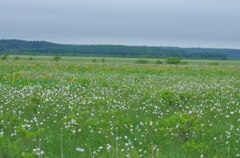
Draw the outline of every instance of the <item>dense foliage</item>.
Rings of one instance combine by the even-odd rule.
[[[0,52],[4,53],[21,54],[50,54],[73,55],[83,55],[110,56],[133,57],[165,57],[163,58],[172,57],[190,58],[215,59],[222,59],[231,58],[240,59],[240,50],[226,49],[213,49],[191,48],[164,47],[133,46],[113,45],[70,45],[58,44],[42,41],[34,41],[12,40],[0,40]]]

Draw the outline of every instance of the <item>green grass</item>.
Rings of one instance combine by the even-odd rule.
[[[137,62],[136,61],[144,59],[145,60],[149,61],[149,64],[156,64],[156,61],[160,58],[127,58],[111,57],[97,57],[73,56],[60,56],[63,58],[58,62],[65,62],[84,63],[103,63],[102,60],[104,58],[105,60],[104,64],[134,64]],[[201,60],[193,59],[195,60],[188,59],[184,59],[182,60],[183,62],[185,61],[190,65],[200,66],[207,65],[205,66],[209,65],[209,63],[217,62],[219,66],[240,66],[240,61],[238,60]],[[47,56],[41,55],[43,56],[25,55],[9,55],[8,60],[14,60],[16,56],[19,57],[19,61],[29,61],[29,58],[32,57],[33,59],[32,61],[38,62],[38,61],[42,62],[46,62],[53,61],[53,57],[55,56]],[[163,64],[166,64],[166,59],[161,59],[159,60],[163,62]],[[93,62],[93,60],[94,59],[97,61]]]
[[[216,62],[211,60],[186,60],[189,65],[180,65],[154,64],[157,59],[148,59],[150,64],[134,64],[138,59],[130,58],[126,59],[105,57],[105,63],[102,62],[102,57],[64,57],[58,62],[53,61],[51,56],[33,56],[33,61],[28,60],[29,56],[19,56],[19,60],[14,61],[14,56],[9,56],[8,61],[0,61],[0,157],[49,157],[53,158],[66,157],[152,157],[157,158],[180,157],[197,157],[212,158],[239,157],[240,125],[239,115],[240,111],[239,105],[240,99],[240,70],[239,61],[219,61],[219,66],[210,66],[208,62]]]

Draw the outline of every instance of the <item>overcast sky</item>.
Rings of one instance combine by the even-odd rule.
[[[228,48],[240,48],[240,0],[147,0],[0,0],[0,39],[42,40],[56,43],[71,44],[110,44],[133,45],[164,46],[193,47]]]

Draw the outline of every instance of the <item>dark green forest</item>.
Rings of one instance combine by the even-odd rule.
[[[236,49],[226,49],[204,48],[190,48],[168,47],[163,47],[135,46],[113,45],[73,45],[59,44],[43,41],[29,41],[19,40],[11,39],[13,40],[2,39],[0,42],[0,54],[36,54],[51,55],[55,54],[62,55],[73,55],[96,56],[107,56],[130,57],[162,57],[160,58],[174,57],[194,59],[240,59],[240,50]]]

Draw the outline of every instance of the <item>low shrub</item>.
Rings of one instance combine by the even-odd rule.
[[[161,62],[159,58],[156,62],[156,64],[162,64],[162,60]]]
[[[61,56],[54,56],[53,60],[57,62],[60,60],[61,60]]]
[[[148,64],[149,62],[150,61],[143,59],[139,59],[141,60],[138,60],[134,63],[139,64]]]
[[[5,55],[1,55],[1,60],[7,60],[8,56],[7,54],[3,54]]]
[[[187,61],[183,61],[179,63],[182,65],[188,65],[188,62]]]
[[[181,59],[176,57],[171,57],[167,59],[166,62],[168,64],[175,64],[176,65],[181,63]]]
[[[209,65],[212,66],[218,66],[218,62],[210,62]]]
[[[21,59],[17,56],[13,58],[15,59],[13,60],[17,60]]]

